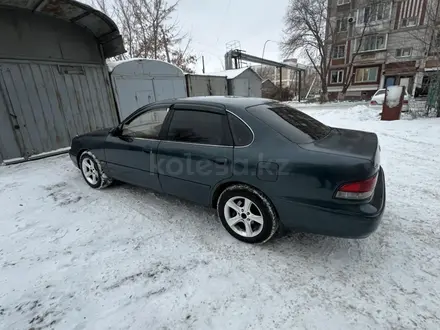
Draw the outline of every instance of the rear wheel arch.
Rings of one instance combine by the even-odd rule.
[[[83,153],[88,151],[88,149],[83,148],[82,150],[81,148],[77,154],[76,158],[78,166],[79,168],[80,164],[80,160]]]
[[[237,181],[233,181],[231,182],[224,182],[216,186],[212,194],[211,201],[211,207],[216,209],[218,200],[222,192],[230,186],[234,185],[243,184],[245,183]]]
[[[267,242],[278,233],[282,232],[283,227],[280,221],[278,214],[272,201],[261,191],[257,188],[251,185],[239,182],[232,182],[224,186],[223,190],[218,189],[220,193],[216,203],[217,213],[220,220],[225,229],[234,237],[246,243],[257,243],[261,244]],[[237,207],[242,207],[241,211],[229,206],[227,211],[227,204],[237,199],[241,203]],[[239,225],[245,225],[246,229],[246,234],[243,233],[243,228],[237,231],[236,223],[240,222]],[[246,200],[256,206],[252,212],[251,208],[246,209]],[[257,222],[263,227],[258,228],[253,232],[247,227],[252,228]],[[231,219],[230,209],[236,212]],[[256,216],[262,218],[258,221],[250,216]],[[241,214],[241,219],[237,221],[240,212],[245,212]],[[231,225],[230,220],[235,221]]]
[[[261,194],[273,204],[269,197],[263,192],[258,188],[250,184],[244,182],[238,181],[228,181],[230,182],[225,182],[218,185],[214,190],[213,195],[212,193],[211,206],[212,208],[216,208],[218,200],[223,191],[232,186],[240,185],[242,186],[246,186],[253,190],[255,190]]]

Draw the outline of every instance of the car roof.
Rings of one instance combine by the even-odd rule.
[[[227,96],[198,96],[196,97],[191,97],[165,100],[157,102],[157,104],[164,103],[193,103],[209,105],[219,105],[241,107],[246,108],[248,107],[266,103],[275,102],[277,101],[263,98],[249,97]]]

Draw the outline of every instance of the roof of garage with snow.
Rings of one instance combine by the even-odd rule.
[[[229,79],[234,79],[241,75],[243,73],[248,70],[253,72],[256,75],[262,80],[258,73],[250,67],[243,67],[245,68],[233,69],[217,72],[211,73],[207,73],[204,75],[217,76],[226,76],[228,80]]]
[[[0,0],[0,7],[25,9],[33,12],[50,16],[70,22],[90,31],[97,39],[102,46],[106,58],[113,57],[125,53],[124,43],[117,26],[112,19],[105,14],[85,4],[72,0]]]

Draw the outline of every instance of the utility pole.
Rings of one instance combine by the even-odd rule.
[[[205,67],[204,56],[202,56],[202,73],[205,74]]]
[[[280,88],[279,86],[280,90],[280,101],[282,101],[282,67],[279,67],[279,78]]]

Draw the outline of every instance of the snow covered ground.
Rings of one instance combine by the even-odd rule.
[[[381,225],[376,233],[364,240],[348,240],[293,232],[262,246],[245,245],[231,238],[217,220],[215,212],[177,199],[126,185],[120,185],[97,192],[89,188],[66,155],[0,168],[0,329],[280,329],[440,329],[440,119],[403,120],[396,122],[379,122],[376,113],[362,105],[349,105],[321,109],[308,106],[304,110],[329,125],[375,131],[379,136],[382,148],[382,160],[387,176],[387,208]]]

